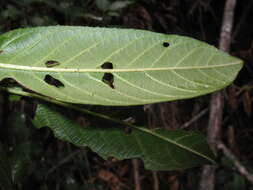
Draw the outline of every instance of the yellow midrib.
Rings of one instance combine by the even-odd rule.
[[[157,71],[176,70],[182,70],[201,69],[208,69],[215,68],[226,67],[235,65],[242,64],[242,61],[238,61],[233,63],[216,65],[195,66],[191,66],[173,67],[167,67],[147,68],[139,68],[119,69],[90,69],[84,68],[86,69],[72,68],[56,68],[38,67],[30,66],[16,65],[12,64],[0,63],[0,68],[5,69],[18,70],[27,71],[46,72],[76,72],[80,73],[89,72],[100,72],[104,73],[105,72],[109,73],[120,72],[136,72],[153,71]]]

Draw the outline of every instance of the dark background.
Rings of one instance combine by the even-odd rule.
[[[135,189],[134,171],[139,173],[142,190],[156,189],[165,190],[194,190],[198,188],[201,168],[166,172],[154,172],[145,170],[141,161],[131,160],[119,161],[113,158],[106,161],[87,148],[80,149],[68,143],[57,140],[48,128],[35,129],[30,122],[33,115],[34,101],[28,98],[21,98],[1,92],[0,97],[0,189],[7,190],[11,189],[66,190],[120,190]],[[0,34],[16,28],[47,25],[68,25],[95,26],[144,29],[162,33],[187,35],[217,46],[220,32],[225,1],[221,0],[137,0],[125,1],[93,0],[0,0]],[[248,170],[253,172],[253,124],[252,120],[253,50],[253,29],[252,25],[253,11],[253,0],[237,0],[231,46],[231,54],[240,57],[246,62],[235,83],[225,90],[225,103],[222,127],[223,131],[223,141],[237,157]],[[145,106],[125,107],[96,107],[90,106],[91,109],[122,119],[133,118],[139,124],[143,124],[151,128],[158,127],[163,127],[169,130],[179,129],[186,125],[186,130],[198,130],[205,134],[207,129],[210,95],[200,97],[189,100]],[[218,164],[216,182],[216,189],[242,189],[253,189],[244,178],[235,171],[232,162],[221,154],[218,157]],[[98,125],[106,122],[88,115],[82,115],[69,110],[63,111],[82,125]],[[197,121],[188,123],[195,116],[201,116]],[[115,1],[119,6],[115,8],[110,7]]]

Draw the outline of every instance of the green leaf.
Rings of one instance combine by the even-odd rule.
[[[25,87],[40,94],[65,102],[83,104],[110,105],[136,105],[190,98],[209,93],[223,88],[231,83],[243,65],[241,60],[226,54],[203,42],[183,36],[169,35],[140,30],[61,26],[21,29],[11,31],[0,36],[0,80],[7,78],[12,78]]]
[[[141,127],[134,127],[130,134],[125,132],[123,128],[119,126],[111,127],[81,127],[60,114],[55,110],[41,104],[39,104],[36,111],[36,115],[33,123],[38,127],[48,126],[52,129],[56,137],[66,141],[68,141],[78,146],[87,146],[100,155],[105,158],[112,156],[119,159],[136,158],[141,158],[144,162],[146,168],[153,170],[169,170],[183,168],[188,168],[208,163],[214,162],[214,157],[207,144],[204,137],[200,133],[181,131],[169,131],[162,129],[149,130],[149,129]]]

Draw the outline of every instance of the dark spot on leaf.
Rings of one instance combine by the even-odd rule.
[[[106,62],[102,64],[101,67],[103,69],[113,69],[113,64],[110,62]]]
[[[124,129],[124,133],[128,135],[132,133],[132,128],[130,127],[125,127]]]
[[[114,77],[112,73],[105,73],[103,76],[102,81],[108,85],[113,89],[115,88],[113,82],[114,84]]]
[[[165,47],[169,47],[170,45],[170,43],[168,42],[164,42],[163,45]]]
[[[56,79],[50,75],[47,74],[44,79],[45,82],[50,85],[54,86],[58,88],[64,87],[64,85],[60,80]]]
[[[108,85],[112,88],[114,89],[114,83],[113,85],[114,81],[114,77],[112,73],[104,73],[102,80],[102,81]],[[101,64],[101,68],[104,69],[113,69],[113,64],[110,62],[105,62],[105,64],[104,62],[102,66]]]
[[[3,53],[3,50],[0,50],[0,54]]]
[[[46,67],[54,67],[60,65],[60,63],[56,61],[52,60],[50,60],[45,63]]]

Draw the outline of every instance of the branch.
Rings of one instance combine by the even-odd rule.
[[[132,159],[133,168],[134,172],[134,176],[135,190],[142,190],[141,183],[140,175],[139,170],[139,160],[137,159]]]
[[[152,171],[153,179],[154,183],[153,188],[153,190],[159,190],[160,189],[159,185],[160,186],[159,182],[158,173],[157,171]]]
[[[206,109],[204,109],[196,115],[190,119],[190,120],[186,122],[182,125],[181,124],[180,129],[183,129],[188,127],[192,124],[198,120],[208,112],[208,111],[207,107]]]
[[[210,144],[214,151],[215,152],[217,140],[220,140],[221,136],[221,127],[224,102],[223,93],[222,91],[216,93],[212,95],[210,107],[210,115],[208,127],[208,139]],[[226,3],[224,11],[223,20],[220,36],[219,49],[226,52],[229,52],[230,48],[231,40],[231,36],[233,23],[234,15],[234,11],[236,3],[236,0],[227,0]]]
[[[236,0],[227,0],[226,3],[224,11],[223,20],[223,22],[221,30],[220,38],[219,49],[223,50],[221,51],[229,52],[230,48],[231,40],[231,36],[234,18],[234,11],[236,4]]]
[[[230,159],[231,160],[232,160],[237,171],[243,176],[253,185],[253,175],[248,172],[247,170],[233,154],[221,141],[217,143],[217,148],[223,151],[224,155]]]
[[[221,128],[223,111],[224,101],[224,95],[222,91],[221,91],[212,95],[210,105],[210,109],[208,129],[208,140],[213,151],[216,153],[217,142],[221,139],[221,135],[222,133]],[[226,52],[229,52],[230,48],[231,40],[231,35],[233,23],[234,15],[234,11],[236,4],[236,0],[227,0],[225,6],[223,17],[223,19],[220,36],[219,49]],[[215,174],[216,167],[214,166],[204,166],[202,172],[201,180],[200,185],[200,190],[214,190]]]

